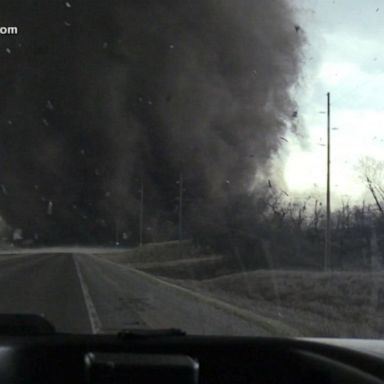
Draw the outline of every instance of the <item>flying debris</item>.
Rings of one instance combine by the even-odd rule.
[[[51,201],[48,202],[47,210],[47,214],[50,216],[52,215],[53,211],[53,202]]]
[[[289,141],[285,138],[281,136],[280,137],[281,139],[287,142]]]
[[[284,195],[289,196],[289,195],[286,191],[282,190],[281,191]]]
[[[9,54],[11,54],[11,49],[10,48],[6,48],[6,52]]]
[[[65,4],[67,8],[71,8],[71,4],[68,2],[65,3]]]
[[[294,111],[292,114],[292,118],[297,118],[298,114],[298,111]]]
[[[379,8],[378,9],[377,7],[376,12],[379,12]]]
[[[48,99],[46,105],[47,109],[52,110],[54,110],[54,107],[51,101],[49,100]]]
[[[3,194],[6,195],[7,195],[7,190],[5,186],[6,185],[1,184],[1,189]]]
[[[295,31],[298,32],[302,29],[301,28],[299,25],[295,25]]]
[[[270,179],[268,179],[268,187],[271,188],[272,188],[272,185]]]
[[[42,119],[42,121],[45,126],[49,126],[49,124],[47,120],[46,119]]]

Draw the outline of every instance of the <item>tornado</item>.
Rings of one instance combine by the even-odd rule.
[[[256,189],[255,175],[266,167],[271,156],[276,152],[297,108],[292,97],[292,90],[299,80],[302,61],[303,31],[296,25],[293,5],[287,0],[145,0],[115,1],[87,0],[69,0],[11,1],[0,0],[0,27],[17,26],[17,35],[0,35],[0,214],[10,227],[21,229],[24,237],[43,243],[108,243],[117,239],[133,245],[138,242],[139,216],[144,211],[144,229],[149,240],[175,238],[180,211],[180,192],[183,199],[183,222],[186,229],[196,216],[223,209],[230,199]]]

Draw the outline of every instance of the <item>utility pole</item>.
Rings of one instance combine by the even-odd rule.
[[[143,181],[141,181],[140,194],[140,203],[139,222],[139,243],[140,249],[143,245],[143,224],[144,204],[144,190]]]
[[[331,210],[330,193],[330,166],[331,162],[330,158],[331,152],[330,129],[330,94],[328,91],[327,96],[327,181],[326,204],[326,220],[325,243],[324,266],[324,270],[328,270],[330,264],[331,256],[331,231],[330,214]]]
[[[182,232],[183,218],[183,175],[181,171],[179,179],[179,204],[178,211],[179,215],[178,222],[178,232],[179,242],[181,242],[183,234]]]
[[[115,246],[118,246],[119,244],[119,229],[118,220],[119,219],[115,218]]]

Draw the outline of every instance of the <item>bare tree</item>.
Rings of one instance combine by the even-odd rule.
[[[361,179],[365,182],[368,188],[371,193],[377,207],[382,215],[384,216],[383,204],[384,196],[384,162],[367,156],[361,159],[357,167],[357,170]]]

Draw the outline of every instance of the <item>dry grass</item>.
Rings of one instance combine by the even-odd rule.
[[[178,280],[178,283],[217,296],[224,300],[275,318],[284,319],[287,323],[301,330],[303,336],[334,337],[354,337],[381,338],[384,334],[384,273],[330,272],[286,271],[255,271],[253,272],[239,273],[198,282]]]
[[[335,271],[331,272],[268,270],[249,271],[240,273],[233,273],[233,265],[219,255],[203,255],[189,242],[184,242],[181,247],[178,242],[146,245],[141,249],[133,249],[123,254],[104,256],[112,261],[124,264],[128,263],[144,271],[211,296],[269,317],[281,320],[301,331],[301,336],[324,337],[350,337],[381,338],[384,334],[384,272],[369,272]]]
[[[112,261],[123,264],[130,263],[154,263],[165,262],[189,258],[199,258],[201,254],[200,250],[193,246],[191,241],[186,240],[181,242],[177,241],[171,241],[167,242],[146,244],[142,247],[133,248],[121,253],[115,254],[107,253],[102,256]]]

